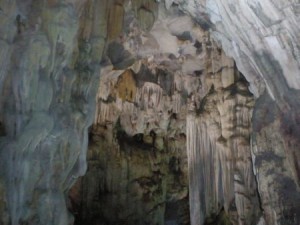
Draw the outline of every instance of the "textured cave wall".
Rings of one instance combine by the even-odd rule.
[[[198,188],[208,194],[213,182],[225,179],[231,189],[227,191],[222,183],[224,196],[215,193],[214,197],[221,197],[226,213],[237,211],[236,221],[241,224],[253,212],[253,218],[258,218],[256,212],[246,205],[256,199],[252,185],[253,179],[249,173],[249,149],[263,213],[266,224],[299,225],[300,207],[299,185],[300,181],[299,130],[299,87],[299,2],[290,0],[241,1],[235,0],[172,0],[160,1],[148,0],[116,1],[110,0],[0,0],[0,142],[1,166],[0,189],[0,224],[72,224],[72,219],[66,208],[66,194],[78,176],[83,175],[86,169],[87,130],[94,117],[99,68],[103,50],[109,53],[102,59],[102,66],[109,65],[102,74],[112,70],[111,63],[115,70],[123,70],[129,67],[137,74],[141,64],[135,62],[142,59],[155,68],[158,64],[167,65],[172,72],[179,70],[187,74],[202,75],[202,70],[192,56],[190,61],[185,59],[201,50],[201,42],[194,42],[198,37],[198,25],[209,32],[226,53],[234,58],[238,68],[246,77],[250,84],[250,89],[257,99],[254,108],[252,120],[251,146],[236,147],[247,139],[248,132],[241,123],[249,124],[251,110],[246,102],[252,97],[241,95],[245,90],[238,77],[226,79],[221,78],[223,88],[233,80],[236,93],[227,104],[219,97],[227,91],[214,89],[208,98],[203,98],[212,85],[193,100],[202,112],[209,111],[227,114],[219,123],[226,125],[231,118],[239,119],[233,122],[238,129],[233,132],[236,139],[222,138],[214,145],[216,138],[214,131],[229,135],[225,128],[213,130],[208,127],[209,121],[219,120],[203,113],[189,114],[191,144],[188,153],[191,160],[191,153],[199,154],[199,148],[205,143],[206,154],[198,155],[205,166],[195,165],[200,174],[208,170],[212,172],[209,182],[201,182],[209,177],[202,175],[195,180],[194,192]],[[138,88],[130,84],[131,76],[124,74],[125,80],[119,81],[117,95],[121,102],[132,102],[134,94],[138,95]],[[233,174],[219,174],[230,178],[217,178],[217,167],[223,165],[214,158],[212,166],[204,164],[208,157],[223,157],[225,163],[232,158],[227,153],[232,151],[243,156],[227,163],[228,168],[237,167]],[[201,206],[196,212],[194,220],[198,223],[208,216],[222,208],[205,209]],[[207,99],[221,105],[217,110],[215,106],[208,110],[204,107],[211,102],[202,99]],[[234,197],[234,204],[239,208],[230,211],[229,201],[227,196]],[[241,103],[237,110],[232,108],[229,114],[223,112],[224,108]],[[130,137],[137,132],[128,128],[128,124],[121,124]],[[182,61],[181,69],[169,59],[165,60],[165,56]],[[162,91],[171,90],[161,79]],[[193,18],[197,25],[188,21],[189,17],[183,17],[183,12]],[[152,91],[152,84],[144,90]],[[223,150],[222,155],[212,155]],[[197,200],[204,201],[205,197],[201,196]],[[172,24],[172,20],[178,18],[177,23]],[[198,85],[192,82],[188,86]],[[112,111],[105,111],[109,116]],[[215,205],[204,205],[209,208]]]
[[[118,35],[107,43],[106,54],[103,65],[97,99],[97,112],[90,136],[90,144],[88,154],[88,162],[89,168],[86,175],[74,186],[70,193],[72,205],[71,209],[76,216],[75,224],[166,224],[170,223],[183,224],[189,224],[188,187],[188,178],[185,131],[186,115],[186,108],[182,107],[182,100],[186,105],[187,95],[186,90],[179,91],[174,87],[176,76],[178,85],[183,79],[179,74],[175,74],[177,60],[173,61],[169,58],[170,53],[161,51],[156,39],[147,31],[153,26],[154,20],[153,16],[157,13],[157,2],[154,6],[150,5],[146,14],[135,16],[135,8],[125,4],[120,6],[125,10],[119,15],[125,15],[120,20],[129,23],[120,29]],[[119,3],[111,6],[111,12],[120,7]],[[198,78],[187,79],[186,89],[192,80],[199,80]],[[162,62],[170,64],[174,63],[175,70]],[[153,57],[154,53],[160,57],[157,62]],[[149,56],[145,51],[150,51]],[[192,47],[195,53],[196,48]],[[116,15],[115,20],[119,20]]]
[[[174,44],[174,38],[186,40],[190,38],[196,40],[186,32],[192,29],[182,17],[180,23],[173,26],[166,22],[166,14],[173,13],[177,16],[181,15],[178,8],[192,17],[196,23],[209,32],[226,53],[234,58],[240,71],[245,75],[250,84],[250,90],[258,100],[255,104],[253,118],[249,106],[242,86],[236,85],[237,96],[223,106],[234,104],[230,114],[225,109],[219,109],[222,113],[222,122],[232,125],[238,129],[230,132],[223,128],[213,130],[207,121],[212,120],[209,116],[190,116],[190,122],[193,128],[188,132],[192,133],[188,153],[195,154],[191,158],[200,157],[204,165],[195,165],[200,174],[208,170],[212,173],[211,181],[205,183],[206,175],[198,176],[194,189],[197,185],[201,191],[213,196],[224,198],[224,206],[227,213],[230,207],[237,207],[237,213],[236,222],[240,224],[255,223],[277,224],[299,224],[299,218],[299,115],[299,90],[299,26],[297,26],[299,3],[291,1],[266,1],[261,3],[257,1],[171,1],[160,2],[158,14],[160,19],[156,22],[171,29],[171,35],[159,26],[154,25],[150,33],[157,41],[143,35],[138,46],[130,43],[125,46],[128,51],[122,51],[121,58],[108,55],[115,69],[123,69],[134,63],[129,52],[139,51],[134,57],[142,57],[146,54],[153,55],[155,63],[161,59],[161,55],[156,55],[157,51],[170,53],[177,57],[186,51],[190,53],[190,48],[179,48]],[[155,3],[148,5],[143,3],[141,8],[136,7],[135,15],[145,15],[145,19],[138,18],[145,30],[149,30],[149,26],[157,16]],[[191,218],[198,224],[207,216],[221,208],[206,209],[202,203]],[[257,221],[258,206],[255,210],[253,204],[257,204],[256,187],[260,197],[260,206],[263,212],[264,219]],[[211,157],[215,159],[222,156],[224,161],[234,161],[225,166],[216,161],[209,166],[204,163]],[[198,74],[202,72],[198,67],[191,69],[192,62],[181,67],[185,74],[193,70]],[[119,93],[122,100],[132,101],[131,96],[127,96],[126,90],[120,88]],[[213,185],[222,187],[222,195],[208,191]],[[117,51],[119,45],[115,43],[110,46],[109,52]],[[228,154],[214,155],[222,149]],[[220,175],[216,174],[221,168],[227,168]],[[222,134],[221,139],[217,139],[215,132]],[[253,126],[253,130],[244,131],[244,128]],[[251,141],[251,146],[239,147]],[[136,89],[129,87],[130,92],[134,93]],[[126,40],[126,35],[121,37],[121,42]],[[255,174],[256,186],[251,171]],[[207,197],[200,196],[200,202]],[[106,115],[113,113],[107,109]],[[202,153],[200,149],[205,149],[207,153]],[[175,62],[170,68],[177,67]],[[230,121],[230,117],[234,117],[234,121]],[[223,135],[230,135],[223,139]],[[169,11],[163,9],[164,5]],[[210,182],[220,183],[216,185]]]
[[[299,70],[300,60],[299,45],[300,41],[299,10],[299,1],[288,0],[242,1],[201,0],[197,1],[172,1],[168,1],[168,6],[173,3],[192,16],[199,24],[208,29],[216,41],[220,43],[227,54],[234,58],[240,71],[245,75],[250,84],[250,89],[258,99],[254,109],[252,141],[252,147],[253,169],[255,173],[262,206],[268,224],[300,224],[300,203],[299,199],[300,193],[300,180],[299,173],[300,155],[299,146],[300,142],[299,133],[300,125],[299,121],[300,79]]]
[[[96,18],[99,12],[105,13],[101,1],[30,1],[0,0],[0,63],[1,67],[0,76],[0,109],[1,133],[0,147],[1,151],[1,224],[8,224],[15,225],[24,224],[63,225],[72,224],[72,218],[66,207],[66,193],[73,184],[78,176],[82,176],[86,170],[86,154],[88,139],[88,128],[92,122],[95,109],[95,97],[98,85],[99,65],[101,54],[101,48],[106,28],[100,27]]]
[[[191,105],[187,119],[187,147],[189,171],[191,223],[193,225],[208,223],[215,220],[217,216],[223,210],[227,213],[228,219],[232,224],[257,224],[261,215],[261,211],[259,207],[259,199],[254,175],[252,169],[252,164],[250,146],[251,120],[252,112],[254,101],[252,94],[248,91],[248,84],[237,70],[232,60],[223,54],[219,53],[214,42],[210,49],[207,49],[208,58],[214,59],[207,66],[208,74],[206,80],[210,79],[211,84],[210,88],[203,88],[205,94],[200,97],[200,101],[198,106]]]
[[[168,218],[168,213],[172,213],[172,204],[186,204],[183,200],[187,198],[187,189],[189,189],[189,201],[191,224],[257,224],[262,216],[252,164],[250,141],[252,111],[254,104],[254,98],[248,89],[248,84],[241,73],[239,73],[234,63],[211,38],[208,32],[201,28],[188,17],[180,13],[176,7],[166,11],[164,5],[160,5],[158,18],[151,29],[145,29],[144,22],[131,16],[135,11],[124,4],[124,21],[128,22],[128,27],[122,28],[118,37],[108,42],[106,53],[107,58],[106,65],[102,69],[97,100],[97,111],[90,137],[90,145],[88,153],[89,168],[86,175],[75,185],[70,194],[73,204],[73,211],[77,216],[77,224],[169,224],[187,224],[180,218]],[[185,216],[188,212],[179,209]]]
[[[185,148],[184,130],[180,129],[175,126],[167,130],[165,134],[146,131],[130,136],[126,133],[120,123],[119,117],[111,117],[112,121],[108,120],[103,121],[93,126],[88,153],[88,162],[89,168],[86,175],[77,183],[71,191],[72,206],[72,210],[76,216],[75,224],[101,224],[105,225],[126,224],[166,224],[166,222],[175,221],[179,224],[189,224],[189,219],[187,166],[187,158]],[[121,117],[133,117],[137,115],[131,112],[121,113]],[[110,107],[115,109],[114,102],[110,102]],[[180,124],[184,123],[185,118],[182,118]],[[168,216],[168,213],[171,207],[173,208]],[[159,128],[155,128],[156,132],[159,132]]]

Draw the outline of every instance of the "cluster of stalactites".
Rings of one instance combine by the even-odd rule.
[[[189,169],[190,195],[190,206],[191,224],[196,225],[202,225],[206,219],[218,214],[224,209],[233,224],[250,224],[257,219],[259,206],[254,177],[252,170],[250,143],[251,119],[253,100],[251,96],[246,94],[243,84],[239,80],[229,88],[225,89],[221,88],[206,96],[203,108],[201,112],[196,109],[192,109],[187,117],[187,149]],[[232,89],[238,90],[233,95]]]

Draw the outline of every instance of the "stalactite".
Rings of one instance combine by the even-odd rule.
[[[201,191],[200,186],[198,174],[199,168],[199,163],[196,161],[200,159],[197,142],[198,132],[197,126],[195,122],[195,117],[190,115],[187,119],[187,154],[188,158],[189,178],[189,190],[190,206],[190,210],[191,224],[194,225],[202,224],[204,220],[204,212],[203,212],[200,200]]]
[[[143,87],[140,94],[140,98],[146,111],[155,108],[155,109],[159,109],[162,107],[161,102],[161,101],[163,97],[163,91],[160,86],[157,85],[153,83],[146,82]]]
[[[234,78],[235,69],[233,63],[222,54],[218,55],[216,51],[212,51],[208,54],[214,55],[209,59],[213,61],[222,58],[222,63],[216,63],[208,64],[207,68],[210,72],[212,66],[212,74],[202,79],[203,83],[211,89],[202,89],[207,91],[200,98],[200,103],[197,103],[199,98],[192,98],[195,107],[190,108],[190,112],[187,118],[187,148],[189,168],[190,192],[191,223],[197,225],[202,225],[206,220],[219,213],[223,208],[228,215],[231,215],[231,222],[234,224],[253,224],[259,215],[259,209],[254,208],[259,204],[256,192],[254,175],[252,172],[252,164],[250,154],[250,144],[251,120],[253,100],[244,85],[238,81],[239,77]],[[226,73],[221,72],[226,69]]]
[[[173,106],[172,108],[174,113],[179,113],[181,109],[182,105],[182,98],[180,94],[181,93],[176,93],[172,96],[172,100]]]

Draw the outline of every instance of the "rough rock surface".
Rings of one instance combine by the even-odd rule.
[[[88,12],[92,18],[102,9],[101,1],[29,1],[2,0],[0,4],[0,63],[1,67],[0,76],[0,111],[0,119],[2,127],[0,145],[1,163],[1,213],[0,224],[9,224],[13,225],[24,224],[64,225],[72,224],[72,218],[67,209],[65,194],[74,183],[77,177],[82,176],[86,170],[86,154],[88,139],[88,127],[92,124],[95,107],[94,97],[96,93],[99,74],[99,64],[101,57],[101,51],[95,52],[102,41],[98,34],[102,34],[101,27],[95,29],[96,19],[91,24],[81,18]]]
[[[85,173],[88,136],[88,128],[92,123],[96,112],[91,148],[88,156],[91,164],[96,159],[87,176],[77,190],[85,190],[78,198],[95,196],[84,184],[90,182],[89,177],[96,176],[101,188],[92,190],[111,191],[107,201],[117,196],[123,198],[120,202],[115,199],[110,202],[125,206],[130,195],[117,192],[129,183],[139,177],[138,169],[149,175],[138,183],[139,187],[133,186],[130,190],[143,189],[147,192],[132,194],[141,205],[144,195],[156,192],[155,199],[138,208],[139,216],[162,200],[167,202],[158,206],[164,209],[168,203],[167,195],[174,191],[171,185],[176,173],[168,166],[175,156],[185,158],[183,141],[176,131],[186,135],[189,167],[181,179],[185,187],[187,173],[190,180],[191,223],[195,225],[217,223],[241,224],[300,225],[300,138],[300,101],[299,1],[293,0],[164,0],[0,0],[0,188],[0,224],[66,225],[72,223],[72,218],[66,207],[67,193],[78,177]],[[234,68],[234,63],[225,57],[220,48],[228,55],[233,57],[239,70],[244,74],[256,99],[250,124],[253,101],[241,76]],[[94,106],[101,66],[104,81],[110,74],[112,87],[100,83],[97,111]],[[181,150],[168,155],[164,153],[174,148],[166,145],[172,138],[178,142]],[[162,212],[154,208],[156,223],[162,223]],[[111,174],[123,177],[125,183],[117,184]],[[146,152],[139,152],[143,148],[135,141],[146,143],[149,148]],[[113,137],[121,130],[126,139],[120,142],[120,136]],[[97,166],[108,163],[98,170],[108,174],[99,176]],[[156,163],[161,165],[161,176],[157,175]],[[137,112],[142,112],[151,117],[139,117]],[[106,154],[108,146],[112,146],[112,154]],[[118,217],[123,219],[128,211],[123,214],[119,211]],[[79,212],[89,216],[87,208]],[[177,202],[184,197],[180,196],[175,194]],[[217,43],[218,47],[210,39],[211,35]],[[87,207],[93,200],[86,199]],[[129,166],[130,159],[137,162]],[[186,171],[184,166],[180,164],[180,170]],[[131,177],[123,174],[131,171]],[[155,151],[159,157],[153,157]],[[168,109],[174,110],[169,115]]]
[[[299,121],[300,79],[300,51],[299,1],[289,0],[242,1],[232,0],[224,1],[220,0],[176,1],[168,1],[177,4],[197,21],[209,30],[215,40],[219,42],[226,53],[234,58],[240,71],[245,75],[251,86],[250,90],[258,97],[254,112],[253,120],[252,147],[253,169],[256,176],[262,207],[268,224],[300,224],[300,178],[299,174],[300,154],[299,148],[300,142],[299,135],[300,125]]]
[[[102,68],[99,88],[96,118],[92,129],[88,157],[89,168],[87,174],[74,188],[71,193],[75,213],[80,225],[83,221],[94,224],[185,224],[181,217],[169,217],[170,213],[176,214],[178,208],[172,209],[175,205],[180,205],[189,193],[191,216],[191,224],[213,223],[217,216],[221,218],[219,223],[244,224],[257,224],[261,215],[257,190],[252,167],[250,144],[251,118],[254,99],[248,89],[248,83],[238,71],[233,60],[225,55],[210,37],[209,33],[196,26],[187,16],[175,14],[173,10],[160,15],[149,32],[133,19],[129,26],[130,30],[121,34],[122,38],[118,38],[108,44],[107,55],[109,59],[106,66]],[[128,56],[135,59],[134,63],[127,63]],[[130,9],[125,15],[130,14]]]
[[[257,195],[255,179],[253,174],[252,167],[250,145],[251,120],[252,110],[254,104],[253,97],[248,91],[247,84],[243,78],[234,73],[233,63],[225,57],[224,58],[212,51],[213,59],[221,62],[218,69],[210,75],[214,77],[211,88],[206,90],[206,94],[200,98],[200,106],[195,108],[190,108],[190,112],[187,118],[187,149],[189,161],[190,198],[191,224],[195,225],[204,223],[205,219],[212,218],[220,213],[223,208],[228,215],[231,224],[257,224],[259,218],[261,213],[259,207],[259,200]],[[224,73],[230,74],[232,83],[228,83]],[[231,69],[231,74],[227,72]]]

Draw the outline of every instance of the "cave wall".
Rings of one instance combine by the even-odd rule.
[[[171,222],[167,216],[172,204],[178,204],[189,197],[191,224],[213,224],[217,218],[223,216],[220,223],[243,224],[257,224],[262,215],[252,165],[250,145],[251,121],[254,98],[249,91],[247,82],[234,63],[211,38],[209,33],[198,26],[189,18],[183,14],[179,16],[176,7],[168,12],[164,10],[155,21],[151,30],[144,29],[144,25],[130,15],[133,10],[124,11],[124,18],[131,18],[129,29],[121,32],[120,36],[109,43],[106,51],[107,59],[106,65],[102,69],[97,100],[97,112],[92,129],[88,157],[89,168],[86,174],[70,192],[79,225],[85,222],[92,224],[167,224]],[[180,218],[173,218],[173,224],[184,224]]]
[[[235,204],[247,204],[253,200],[252,178],[249,174],[249,147],[238,148],[234,146],[250,134],[250,153],[262,209],[266,224],[299,224],[300,217],[299,126],[299,84],[299,2],[291,0],[242,1],[232,0],[225,1],[217,0],[167,0],[163,1],[141,0],[124,1],[120,0],[73,0],[0,0],[0,66],[0,140],[1,168],[0,191],[0,224],[72,224],[73,220],[66,207],[66,194],[77,178],[85,173],[88,136],[88,127],[93,123],[95,110],[100,115],[95,100],[99,83],[100,68],[107,69],[101,74],[108,74],[112,70],[126,70],[129,66],[136,75],[141,65],[135,61],[145,59],[149,68],[165,63],[172,72],[179,70],[186,74],[203,72],[195,59],[184,61],[203,47],[195,41],[202,38],[197,26],[209,33],[226,54],[233,57],[238,67],[250,84],[250,90],[256,98],[252,119],[252,131],[238,131],[242,121],[248,125],[251,111],[245,102],[250,97],[244,96],[240,98],[238,79],[234,81],[237,91],[233,101],[242,101],[241,109],[246,111],[240,114],[235,109],[219,123],[226,125],[231,116],[242,119],[234,122],[238,129],[233,133],[239,137],[235,140],[225,139],[226,145],[210,146],[206,148],[208,155],[198,155],[202,161],[213,156],[212,151],[246,151],[240,162],[229,162],[228,167],[237,166],[238,175],[227,186],[237,190],[242,189],[243,197],[236,198],[236,193],[225,190],[226,195],[235,196]],[[192,127],[189,131],[192,138],[189,143],[197,146],[215,139],[206,123],[219,119],[208,116],[205,122],[198,113],[189,115]],[[139,89],[130,83],[131,78],[127,73],[125,81],[119,81],[118,97],[120,102],[132,101],[134,94],[138,95]],[[193,221],[203,221],[205,216],[195,219],[201,214],[206,215],[210,210],[198,209]],[[230,75],[221,72],[222,86],[231,83]],[[179,69],[177,63],[170,63],[163,58],[167,55],[183,62]],[[202,102],[206,90],[193,100],[207,111]],[[228,105],[212,94],[212,99],[222,105],[218,110],[223,111]],[[247,217],[251,210],[239,212],[237,221]],[[212,181],[196,184],[207,191]],[[170,87],[161,79],[159,84],[164,91],[169,91]],[[137,132],[121,124],[130,137]],[[207,165],[203,167],[196,167],[201,173],[213,165]],[[217,182],[216,170],[212,170],[213,182]],[[229,134],[225,130],[218,128],[216,132]],[[188,151],[189,158],[193,150],[192,146]],[[130,93],[125,93],[128,84]],[[228,212],[228,201],[224,200]],[[225,154],[225,161],[231,158]],[[102,57],[103,51],[109,53]],[[220,94],[225,91],[213,91]],[[202,131],[198,134],[193,129]],[[203,196],[196,199],[203,201]],[[213,106],[212,111],[218,112]],[[214,165],[220,165],[215,160]],[[252,196],[249,201],[248,194]]]
[[[67,209],[65,195],[78,177],[83,175],[86,170],[86,154],[88,139],[88,128],[92,123],[95,110],[95,103],[94,99],[98,86],[101,52],[99,48],[104,39],[98,34],[104,33],[95,17],[101,10],[105,11],[100,1],[11,1],[1,0],[0,4],[1,54],[0,60],[1,70],[0,75],[1,79],[0,118],[3,129],[0,142],[1,150],[1,192],[1,224],[5,225],[30,224],[54,224],[61,225],[72,224],[72,217]],[[86,14],[89,14],[91,21],[88,21]]]
[[[204,224],[205,221],[214,221],[215,217],[224,209],[227,214],[231,224],[257,224],[262,213],[259,207],[259,199],[254,175],[252,169],[252,164],[250,146],[251,120],[254,103],[254,99],[248,88],[248,84],[240,73],[235,71],[234,62],[225,56],[214,51],[208,54],[215,60],[220,62],[217,66],[212,64],[213,72],[209,75],[214,77],[212,87],[200,99],[200,107],[191,108],[187,120],[187,151],[189,160],[188,163],[189,169],[191,224]]]
[[[299,126],[299,84],[300,80],[299,71],[299,14],[299,1],[283,1],[277,0],[255,1],[195,1],[182,1],[167,1],[177,4],[203,26],[208,28],[214,39],[220,43],[226,53],[234,58],[240,71],[245,75],[250,84],[250,90],[258,99],[254,109],[253,122],[253,131],[251,137],[253,168],[256,177],[263,210],[268,224],[299,224],[299,180]]]

